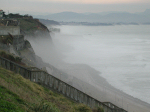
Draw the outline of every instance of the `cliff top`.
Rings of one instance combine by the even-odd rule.
[[[39,30],[44,31],[50,32],[49,31],[46,26],[41,23],[40,23],[38,19],[33,19],[19,18],[18,20],[20,21],[20,25],[19,23],[21,30],[21,31],[25,32],[28,33],[26,32],[31,33],[32,31],[32,33],[38,30],[39,32]]]
[[[36,31],[40,31],[49,32],[48,28],[44,25],[37,19],[35,19],[31,16],[30,15],[26,15],[14,14],[10,13],[9,15],[4,15],[5,18],[1,19],[0,20],[0,26],[20,26],[21,32],[22,34],[27,35],[34,35],[35,30]]]

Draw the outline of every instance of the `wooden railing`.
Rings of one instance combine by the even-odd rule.
[[[15,63],[9,60],[2,57],[0,57],[0,66],[1,66],[6,69],[10,70],[21,75],[25,78],[28,79],[33,82],[39,83],[51,89],[52,90],[54,90],[73,100],[77,102],[82,103],[91,107],[92,108],[102,107],[104,110],[104,112],[128,112],[125,110],[120,108],[113,104],[109,102],[106,102],[104,103],[97,100],[83,92],[66,83],[55,77],[51,75],[46,72],[39,69],[35,67],[30,68],[26,68]]]

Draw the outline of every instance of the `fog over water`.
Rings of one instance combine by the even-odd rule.
[[[150,35],[149,28],[150,30],[150,25],[134,25],[136,26],[128,25],[120,25],[116,26],[56,26],[61,29],[61,33],[49,33],[52,35],[52,39],[43,37],[32,39],[34,38],[28,38],[36,54],[41,57],[44,62],[48,63],[53,66],[46,65],[48,72],[58,78],[68,83],[78,89],[93,97],[102,102],[111,102],[119,107],[123,108],[130,112],[150,112],[150,77]],[[117,88],[118,90],[114,89],[113,87]],[[57,70],[53,68],[57,68]],[[137,99],[143,100],[141,101]],[[107,81],[106,83],[105,78]]]
[[[64,61],[73,64],[78,63],[90,65],[92,67],[101,72],[100,76],[104,77],[111,85],[121,90],[130,95],[140,99],[146,102],[150,103],[150,66],[150,31],[149,33],[150,26],[145,26],[139,25],[135,26],[127,25],[125,26],[60,26],[61,33],[56,33],[53,38],[53,42],[57,45],[65,46],[66,49],[61,49],[64,47],[58,47],[63,53],[65,56]]]

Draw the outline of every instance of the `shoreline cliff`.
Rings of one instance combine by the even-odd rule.
[[[50,45],[51,43],[52,48],[47,48],[53,53],[51,54],[57,53],[52,51],[56,48],[54,48],[51,36],[50,37],[50,33],[47,27],[41,23],[36,19],[34,19],[31,17],[25,17],[16,19],[18,22],[17,26],[18,24],[20,27],[20,34],[23,35],[24,35],[24,39],[18,40],[16,40],[20,43],[23,43],[24,47],[20,50],[13,50],[15,48],[12,48],[12,50],[13,52],[21,57],[23,62],[29,66],[35,66],[42,69],[47,71],[56,77],[57,77],[71,85],[84,92],[92,96],[93,96],[101,101],[109,101],[109,98],[112,99],[114,94],[116,94],[119,96],[123,96],[128,99],[125,101],[130,102],[136,106],[132,108],[134,108],[139,107],[136,105],[141,104],[142,106],[144,105],[147,109],[149,105],[144,102],[143,102],[128,95],[127,95],[121,91],[118,90],[113,87],[103,78],[98,75],[101,74],[94,69],[89,66],[81,64],[76,64],[76,65],[65,63],[60,60],[56,65],[50,65],[50,64],[43,61],[43,59],[36,55],[36,51],[35,50],[32,46],[31,42],[37,40],[41,42],[42,42],[43,39],[49,42]],[[80,80],[81,77],[76,76],[78,78],[70,76],[70,73],[75,74],[81,74],[83,75],[82,78],[88,76],[89,76],[89,79],[84,81]],[[97,90],[97,88],[92,85],[91,85],[87,82],[85,82],[89,80],[92,80],[92,83],[97,85],[102,90]],[[53,63],[58,59],[55,55],[49,56],[54,58],[52,58]],[[119,103],[122,103],[121,97],[120,99],[117,99]],[[108,91],[109,95],[110,96],[106,95],[106,91]],[[102,98],[107,97],[108,97],[107,100]],[[57,68],[57,65],[62,66]],[[103,95],[101,96],[100,97],[100,92]],[[11,25],[11,21],[10,23],[7,25]],[[26,41],[25,43],[25,39],[30,41]],[[103,89],[107,89],[108,90],[103,90]],[[127,107],[128,106],[124,107],[126,109]],[[42,49],[40,50],[44,50],[46,49]],[[10,41],[7,42],[10,43]],[[138,109],[139,108],[135,109],[138,110]]]

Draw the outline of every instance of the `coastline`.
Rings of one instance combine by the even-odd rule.
[[[70,64],[63,61],[61,60],[64,60],[58,57],[52,56],[53,53],[51,51],[51,54],[48,60],[47,59],[48,54],[43,54],[48,52],[42,52],[42,55],[39,50],[40,49],[35,50],[36,48],[36,44],[34,42],[34,44],[31,42],[33,48],[35,51],[35,54],[42,58],[43,61],[47,63],[52,64],[52,66],[44,65],[50,70],[47,70],[48,72],[56,77],[57,77],[64,81],[64,80],[71,85],[95,98],[102,102],[111,102],[117,106],[126,110],[130,112],[150,112],[150,104],[147,103],[125,93],[110,85],[103,77],[99,76],[100,72],[89,66],[85,64]],[[49,44],[45,44],[43,47],[47,45]],[[48,61],[50,61],[51,59],[52,63]],[[37,44],[40,45],[40,43]],[[54,61],[57,60],[57,62]]]
[[[65,80],[66,81],[71,85],[72,85],[78,89],[81,90],[87,94],[88,94],[102,102],[111,102],[119,107],[124,109],[130,112],[150,112],[150,104],[147,103],[131,96],[116,88],[110,85],[103,77],[99,76],[100,72],[85,64],[72,64],[66,63],[61,60],[63,60],[62,57],[60,59],[58,55],[54,56],[56,55],[53,56],[53,53],[49,54],[48,55],[48,51],[51,51],[49,47],[49,43],[48,40],[46,44],[40,44],[45,42],[44,41],[44,40],[39,42],[42,42],[37,44],[40,45],[42,45],[43,48],[48,48],[44,50],[47,52],[44,52],[43,50],[42,55],[39,50],[35,50],[36,48],[36,43],[33,47],[35,51],[36,54],[40,56],[43,60],[44,61],[52,65],[59,70],[59,74],[58,72],[54,72],[54,68],[49,69],[51,70],[50,73],[54,73],[51,75],[53,75],[60,78],[61,80]],[[65,47],[58,42],[56,43],[55,43],[57,39],[56,37],[53,41],[55,45],[55,47],[59,47],[60,49],[58,50],[62,50],[63,48],[67,48],[68,45],[65,46]],[[69,53],[71,50],[73,49],[69,49]],[[66,44],[64,40],[62,41]],[[66,49],[64,50],[68,51],[68,49]],[[71,38],[70,41],[72,41]],[[75,76],[77,77],[72,77]],[[52,60],[52,64],[51,62]],[[66,76],[67,74],[67,78]]]
[[[150,112],[150,104],[147,103],[139,99],[129,95],[124,92],[120,90],[119,90],[111,85],[102,77],[98,75],[98,71],[97,71],[91,67],[87,65],[83,64],[66,64],[66,62],[63,66],[59,65],[59,69],[63,71],[72,76],[76,76],[77,79],[73,78],[72,79],[70,78],[74,85],[72,85],[78,88],[78,89],[82,89],[78,86],[80,86],[84,88],[88,88],[87,90],[85,89],[82,91],[101,101],[102,102],[110,102],[128,111],[129,112]],[[77,85],[74,83],[78,82]],[[83,78],[86,77],[86,79]],[[91,91],[93,92],[88,92]],[[79,83],[80,81],[80,85]],[[90,84],[87,84],[88,83]]]

